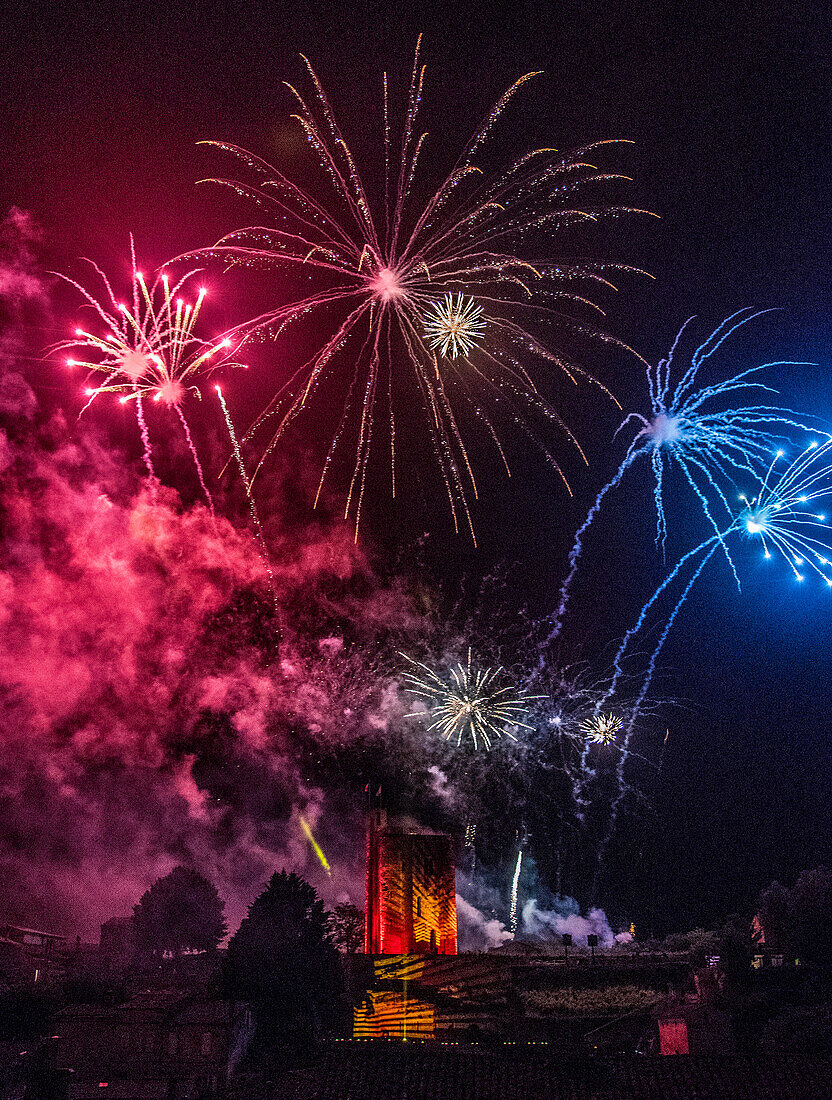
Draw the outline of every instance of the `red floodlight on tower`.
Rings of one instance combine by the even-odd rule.
[[[378,808],[370,813],[367,832],[367,883],[365,921],[365,953],[373,954],[457,954],[457,925],[455,895],[455,874],[452,838],[448,835],[425,832],[388,824],[386,812]]]

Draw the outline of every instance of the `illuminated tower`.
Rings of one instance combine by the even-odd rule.
[[[373,810],[369,817],[367,835],[367,881],[365,927],[365,953],[373,954],[457,954],[457,923],[455,897],[455,874],[452,838],[448,835],[425,832],[388,824],[385,810]]]

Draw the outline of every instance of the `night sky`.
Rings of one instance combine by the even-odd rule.
[[[507,155],[544,143],[566,150],[605,136],[635,140],[604,163],[633,177],[625,199],[662,217],[627,219],[595,237],[589,253],[644,266],[656,281],[627,276],[608,306],[605,328],[653,362],[666,352],[679,326],[694,313],[702,338],[724,316],[744,306],[774,307],[733,342],[721,361],[731,373],[770,359],[816,362],[777,373],[785,402],[832,422],[830,287],[832,278],[829,13],[823,4],[515,4],[481,3],[343,4],[81,3],[14,5],[0,38],[1,213],[13,205],[30,212],[44,231],[43,266],[79,274],[77,256],[92,256],[111,272],[123,263],[131,231],[148,268],[245,223],[239,206],[194,182],[227,166],[197,140],[230,140],[305,177],[310,156],[287,122],[291,102],[281,82],[302,80],[301,50],[311,58],[360,157],[376,155],[379,74],[387,68],[393,86],[404,86],[420,30],[427,73],[423,120],[431,131],[429,174],[441,175],[497,96],[522,72],[544,70],[503,119],[494,147]],[[745,911],[773,877],[791,882],[800,869],[831,859],[829,693],[832,598],[818,579],[798,588],[784,562],[763,568],[758,551],[738,553],[744,591],[739,595],[724,562],[715,561],[686,607],[664,652],[655,691],[677,702],[646,724],[644,749],[655,758],[666,726],[672,729],[660,778],[642,777],[657,815],[622,828],[599,900],[615,922],[632,919],[662,931],[716,922],[733,910]],[[512,574],[510,597],[538,617],[552,608],[572,534],[624,452],[614,411],[593,396],[567,410],[591,456],[589,471],[571,464],[576,499],[570,502],[551,473],[515,440],[516,477],[490,479],[475,512],[480,547],[452,534],[439,493],[427,478],[394,507],[384,498],[368,509],[363,543],[380,570],[390,570],[419,543],[426,571],[449,601],[506,562]],[[597,653],[619,636],[662,573],[653,541],[650,483],[644,470],[595,525],[576,598],[575,644]],[[643,368],[626,354],[605,352],[587,365],[614,389],[626,411],[645,407]],[[29,362],[26,374],[45,406],[75,402],[58,364]],[[701,530],[682,489],[670,504],[669,561],[685,550]],[[243,420],[256,410],[269,381],[262,366],[228,395]],[[72,318],[73,297],[61,288],[42,332],[44,345],[58,339]],[[218,307],[217,326],[235,313],[233,296]]]

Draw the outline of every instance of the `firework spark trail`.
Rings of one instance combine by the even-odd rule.
[[[775,545],[789,565],[797,581],[803,582],[804,576],[797,567],[807,563],[832,588],[832,529],[825,514],[808,511],[806,506],[810,501],[832,496],[832,438],[820,445],[814,440],[797,456],[778,478],[773,477],[776,465],[785,453],[777,450],[761,480],[761,489],[756,497],[739,496],[745,506],[727,528],[706,540],[683,556],[643,607],[635,625],[625,634],[615,658],[613,678],[601,705],[614,693],[623,673],[623,658],[632,639],[642,627],[650,610],[658,598],[679,574],[684,565],[706,550],[674,606],[650,655],[640,691],[630,712],[616,772],[618,792],[611,806],[608,828],[599,848],[596,882],[600,874],[603,857],[614,832],[622,803],[628,788],[623,776],[635,726],[652,682],[658,658],[677,617],[696,582],[718,549],[725,549],[727,538],[736,531],[761,541],[766,559],[772,557],[767,544]]]
[[[155,495],[156,477],[152,461],[151,444],[142,404],[141,395],[137,393],[136,398],[136,412],[143,448],[143,459],[147,470],[151,485],[151,492]]]
[[[181,422],[186,438],[197,472],[200,484],[209,506],[212,517],[215,515],[213,500],[206,484],[202,467],[196,448],[193,441],[188,423],[178,404],[174,406]]]
[[[730,531],[737,527],[736,519],[727,530],[718,535],[712,536],[684,554],[642,607],[635,624],[625,632],[613,662],[613,676],[608,687],[598,704],[599,710],[614,695],[623,672],[622,661],[632,639],[641,629],[651,609],[665,590],[674,580],[687,562],[698,555],[701,551],[723,541]]]
[[[554,751],[559,757],[559,769],[568,781],[576,821],[583,821],[583,808],[588,803],[583,796],[584,788],[596,774],[587,765],[590,743],[587,735],[600,727],[606,729],[609,723],[614,734],[620,726],[620,720],[614,715],[604,715],[599,724],[601,701],[607,694],[608,678],[592,679],[587,674],[588,670],[580,666],[566,667],[549,664],[540,669],[536,664],[529,677],[529,683],[549,692],[546,697],[551,702],[543,705],[540,717],[556,739]],[[552,760],[551,751],[547,759]]]
[[[189,389],[198,395],[194,381],[220,365],[227,365],[231,340],[227,338],[214,342],[206,342],[197,337],[194,330],[206,293],[202,287],[193,305],[176,296],[184,284],[198,272],[190,270],[171,287],[167,273],[162,273],[149,288],[136,266],[131,237],[132,271],[132,309],[118,300],[106,275],[95,263],[91,264],[104,284],[106,298],[101,302],[79,283],[60,273],[56,274],[79,291],[106,327],[104,336],[79,328],[75,330],[74,339],[59,342],[52,350],[80,349],[87,359],[69,358],[66,365],[86,368],[91,374],[104,374],[103,382],[86,388],[87,406],[101,393],[120,393],[122,402],[145,397],[169,406],[179,404]]]
[[[708,559],[716,546],[722,544],[730,531],[738,524],[736,519],[727,531],[722,532],[722,540],[716,534],[688,552],[680,559],[643,606],[633,627],[626,631],[613,662],[613,676],[595,702],[593,717],[599,716],[604,707],[615,694],[624,672],[622,661],[631,641],[640,631],[650,611],[661,595],[675,579],[688,561],[695,557],[704,549],[710,548]],[[580,821],[583,816],[582,808],[587,805],[586,788],[595,773],[588,763],[591,742],[588,738],[584,738],[578,770],[572,778],[573,798]],[[673,611],[671,625],[690,590],[690,584],[686,589],[682,599]],[[629,745],[629,732],[622,747],[619,763],[620,769]],[[654,667],[659,652],[655,649],[649,660],[648,667]],[[638,709],[643,705],[646,694],[646,688],[640,695]],[[634,726],[637,715],[635,710],[631,716],[630,733]],[[665,634],[660,641],[658,649],[664,644]],[[699,577],[701,566],[696,571],[695,577]]]
[[[469,884],[472,883],[476,876],[477,863],[476,854],[476,824],[468,823],[465,828],[464,841],[465,852],[470,853],[470,871]]]
[[[592,895],[594,899],[606,850],[614,834],[621,806],[628,789],[624,776],[625,765],[630,754],[629,745],[634,732],[635,726],[653,679],[657,660],[678,614],[697,580],[716,551],[724,544],[722,539],[716,536],[709,540],[711,547],[690,578],[668,619],[648,662],[647,670],[627,724],[616,769],[617,793],[611,805],[607,830],[598,847],[596,869],[593,881]]]
[[[389,406],[390,478],[395,490],[395,408],[405,401],[408,414],[421,403],[429,434],[429,447],[441,475],[455,529],[464,523],[474,537],[470,503],[478,493],[465,433],[469,422],[479,424],[507,467],[496,425],[506,421],[524,426],[568,488],[565,472],[526,421],[536,416],[578,445],[557,411],[539,391],[524,364],[531,356],[578,384],[579,379],[600,385],[581,368],[548,348],[529,331],[527,317],[625,348],[620,342],[595,330],[582,316],[599,307],[587,297],[588,289],[612,288],[608,273],[637,271],[629,265],[547,259],[531,262],[522,254],[527,238],[638,211],[626,206],[600,206],[588,192],[624,177],[601,171],[585,158],[613,142],[596,142],[567,157],[544,147],[521,156],[490,180],[472,160],[512,97],[534,74],[523,75],[495,105],[447,177],[421,211],[411,211],[411,186],[427,135],[417,129],[424,77],[418,43],[398,155],[393,152],[385,74],[383,105],[385,185],[381,201],[384,217],[377,217],[352,154],[314,70],[304,57],[313,92],[309,99],[287,84],[297,107],[294,115],[325,173],[331,193],[327,200],[318,198],[251,153],[224,142],[207,142],[240,160],[251,180],[213,179],[263,210],[265,223],[238,230],[190,256],[219,260],[226,266],[290,269],[320,277],[324,285],[315,293],[264,312],[234,330],[242,339],[280,335],[288,326],[327,310],[333,314],[331,334],[278,391],[242,438],[244,442],[257,435],[265,440],[252,480],[294,419],[315,400],[326,401],[329,382],[353,381],[323,466],[322,484],[332,469],[335,454],[350,447],[353,469],[346,509],[357,528],[365,495],[370,459],[378,445],[376,406],[380,400]],[[349,402],[359,393],[364,397],[347,416]]]
[[[789,466],[778,480],[772,481],[772,474],[778,460],[783,457],[783,451],[777,451],[761,481],[760,494],[751,500],[744,494],[739,497],[745,507],[727,527],[684,554],[643,606],[635,624],[625,633],[614,660],[614,675],[599,705],[603,706],[614,693],[623,674],[622,661],[632,639],[641,629],[652,607],[688,561],[707,548],[709,560],[716,544],[723,548],[729,535],[738,529],[750,537],[759,537],[768,558],[766,536],[780,549],[798,580],[804,579],[794,567],[808,557],[810,566],[830,585],[830,578],[819,566],[829,566],[832,553],[829,544],[831,528],[824,515],[806,511],[802,506],[814,499],[832,496],[832,465],[827,461],[832,454],[832,439],[820,445],[812,441]],[[826,532],[826,542],[816,537],[816,528]],[[677,604],[667,625],[672,625],[680,608]],[[700,575],[704,563],[700,563],[694,575],[694,579]],[[681,603],[685,599],[692,585],[688,583]],[[648,669],[654,668],[655,658],[651,657]],[[804,527],[810,528],[812,535],[802,533]],[[666,634],[659,639],[662,645]]]
[[[569,555],[569,570],[560,590],[558,605],[550,632],[541,645],[540,665],[545,662],[545,651],[559,636],[569,598],[571,586],[578,570],[579,561],[583,546],[582,542],[583,536],[595,518],[607,493],[617,487],[630,465],[637,459],[639,451],[632,451],[625,459],[612,479],[599,492],[583,523],[576,533],[575,541]]]
[[[813,440],[776,481],[771,481],[775,466],[784,454],[783,450],[776,453],[764,478],[759,494],[750,500],[744,493],[739,497],[745,507],[739,518],[741,531],[749,538],[760,538],[766,560],[771,558],[769,544],[777,549],[788,563],[796,579],[802,583],[804,576],[797,567],[806,564],[832,587],[829,536],[824,540],[817,537],[818,530],[829,532],[825,514],[809,512],[804,506],[811,501],[832,495],[832,465],[829,461],[832,444],[831,439],[820,445]]]
[[[778,391],[755,376],[772,367],[812,365],[804,362],[781,360],[763,363],[716,383],[695,389],[700,369],[740,327],[770,311],[744,308],[724,319],[691,356],[691,362],[675,389],[670,386],[674,354],[691,319],[681,327],[667,358],[648,371],[652,416],[648,418],[636,413],[626,417],[619,431],[632,419],[642,424],[627,452],[648,449],[654,464],[657,517],[657,541],[664,547],[667,529],[662,490],[664,466],[675,460],[699,499],[704,514],[718,537],[737,582],[736,570],[721,539],[722,526],[712,514],[707,493],[713,491],[729,517],[733,512],[726,493],[734,490],[733,474],[747,474],[757,479],[767,464],[772,448],[787,438],[784,430],[811,431],[792,410],[778,406],[749,405],[713,412],[703,411],[704,404],[738,391],[759,390],[772,394]],[[694,476],[698,470],[704,485]]]
[[[315,838],[311,828],[303,815],[299,815],[298,818],[303,834],[309,842],[315,855],[328,877],[332,878],[332,872],[331,867],[321,847]]]
[[[666,468],[675,463],[696,496],[709,525],[719,537],[722,526],[714,516],[708,494],[712,493],[729,515],[733,513],[727,495],[737,474],[749,474],[757,480],[768,462],[771,451],[785,437],[785,429],[809,430],[792,410],[775,406],[749,405],[715,411],[702,410],[704,405],[739,391],[758,390],[775,393],[775,389],[755,377],[762,371],[777,366],[810,365],[787,360],[763,363],[711,385],[696,388],[700,369],[740,327],[769,311],[754,311],[744,308],[725,318],[692,354],[690,364],[674,388],[671,381],[671,372],[681,339],[693,317],[680,328],[666,359],[647,369],[651,415],[630,413],[618,428],[616,435],[632,420],[642,425],[629,446],[626,454],[614,477],[602,488],[579,530],[569,557],[569,570],[560,591],[558,605],[544,649],[558,638],[582,551],[584,534],[595,519],[607,494],[619,485],[626,471],[643,455],[649,456],[654,476],[654,498],[657,516],[657,541],[664,551],[667,529],[663,492]],[[720,543],[739,587],[739,576],[725,544]]]
[[[267,573],[269,587],[278,622],[281,616],[277,596],[277,588],[262,525],[246,471],[238,440],[230,413],[220,386],[215,386],[215,390],[218,396],[229,434],[240,478],[246,493],[247,500],[262,560]]]
[[[510,930],[514,936],[516,935],[518,923],[518,890],[522,861],[523,850],[522,843],[518,850],[518,854],[512,882],[510,910]]]

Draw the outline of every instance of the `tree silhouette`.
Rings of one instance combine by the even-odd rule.
[[[774,881],[761,895],[757,916],[764,935],[765,946],[770,949],[782,949],[792,941],[794,937],[790,892],[779,881]]]
[[[364,911],[352,904],[345,903],[336,905],[330,919],[331,936],[336,948],[348,954],[354,954],[362,948],[364,940]]]
[[[264,1051],[275,1038],[284,1043],[318,1037],[336,1018],[339,1010],[340,974],[337,952],[330,939],[328,916],[314,888],[294,873],[288,874],[284,871],[273,875],[263,892],[254,900],[238,931],[230,940],[225,965],[226,986],[229,994],[252,1003],[257,1018],[259,1047]]]
[[[720,936],[720,963],[728,988],[733,992],[743,992],[748,983],[753,943],[750,923],[739,915],[733,914],[727,919]]]
[[[179,866],[165,876],[156,880],[134,908],[133,922],[136,950],[140,956],[161,958],[168,954],[177,957],[187,951],[214,951],[225,934],[224,905],[216,889],[210,881],[196,871]]]
[[[801,873],[791,893],[791,913],[794,926],[794,942],[799,954],[808,960],[827,963],[832,961],[832,894],[832,871],[824,865]]]

